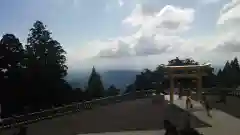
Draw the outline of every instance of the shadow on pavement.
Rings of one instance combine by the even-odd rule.
[[[168,119],[178,127],[183,123],[179,123],[183,120],[182,113],[186,113],[184,110],[175,105],[169,105],[167,101],[164,100],[164,97],[154,97],[154,99],[150,98],[146,99],[140,99],[133,101],[127,101],[111,105],[99,107],[92,110],[84,111],[83,112],[61,117],[50,120],[40,121],[42,122],[32,124],[28,126],[28,135],[69,135],[87,133],[117,132],[121,131],[152,130],[159,130],[163,129],[163,120]],[[192,127],[196,128],[205,127],[211,126],[201,121],[197,117],[190,115],[191,119],[193,120]]]
[[[236,118],[240,119],[240,108],[238,107],[237,107],[240,103],[240,98],[238,97],[231,96],[227,96],[226,104],[222,103],[217,103],[218,100],[219,102],[220,96],[216,95],[207,95],[207,98],[210,102],[210,106],[214,109],[216,109],[226,113]],[[192,95],[192,99],[195,100],[196,100],[196,95]]]
[[[184,126],[184,122],[186,118],[185,116],[188,115],[190,116],[191,126],[193,128],[199,128],[208,127],[212,127],[211,125],[205,122],[200,120],[200,119],[193,115],[189,112],[181,108],[176,105],[167,105],[169,106],[167,111],[168,113],[168,115],[166,117],[179,128],[182,128]],[[193,111],[192,109],[191,112]]]
[[[228,96],[226,102],[227,100],[226,104],[222,103],[217,103],[215,102],[219,100],[219,97],[217,96],[208,96],[208,97],[210,100],[210,106],[211,104],[213,109],[214,108],[218,110],[220,110],[226,113],[239,119],[240,119],[240,108],[238,107],[237,107],[240,103],[240,98],[231,96]]]

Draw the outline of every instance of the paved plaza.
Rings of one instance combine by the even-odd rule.
[[[238,118],[217,109],[214,109],[212,113],[214,118],[209,118],[206,113],[203,107],[198,103],[194,101],[194,108],[189,110],[185,110],[185,105],[184,96],[183,100],[178,100],[177,96],[175,96],[175,105],[169,105],[168,101],[170,96],[160,97],[149,98],[147,99],[140,99],[133,101],[128,101],[111,105],[99,107],[92,110],[85,111],[70,115],[52,119],[53,120],[45,120],[28,126],[28,131],[29,135],[75,135],[79,134],[98,135],[157,135],[164,135],[163,124],[163,120],[168,119],[174,123],[179,128],[181,127],[183,119],[184,119],[183,114],[187,113],[191,113],[191,122],[192,126],[198,130],[206,135],[239,135],[240,131],[240,121]],[[2,131],[1,135],[12,135],[13,130]]]

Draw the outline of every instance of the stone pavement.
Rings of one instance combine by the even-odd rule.
[[[212,118],[208,117],[205,110],[201,104],[199,102],[193,101],[193,109],[189,109],[188,111],[192,114],[198,117],[200,120],[205,122],[212,126],[213,127],[199,128],[198,129],[199,131],[205,135],[239,135],[240,133],[240,119],[237,118],[220,110],[216,109],[211,110]],[[181,108],[185,108],[185,103],[186,97],[182,97],[184,98],[181,100],[176,99],[174,103]],[[233,103],[232,105],[234,105]]]
[[[211,111],[212,117],[213,118],[208,117],[205,110],[202,105],[198,102],[196,101],[192,101],[193,105],[193,107],[194,108],[186,110],[189,112],[193,115],[194,115],[199,119],[211,125],[211,127],[197,128],[197,130],[205,135],[239,135],[240,133],[240,119],[237,118],[220,110],[214,109]],[[135,131],[117,132],[97,133],[87,135],[164,135],[165,130],[156,130],[154,131]],[[186,96],[185,98],[184,96],[182,100],[179,100],[177,95],[175,95],[174,98],[174,104],[183,109],[185,109],[185,104]],[[169,100],[169,96],[165,96],[165,100]],[[191,120],[191,123],[194,123],[194,120]]]
[[[125,102],[107,106],[97,108],[92,110],[79,113],[71,115],[65,116],[51,120],[47,120],[34,124],[29,125],[29,135],[76,135],[78,134],[87,135],[164,135],[163,124],[162,126],[163,119],[168,118],[173,122],[176,122],[176,125],[180,125],[184,118],[181,114],[186,114],[185,107],[185,97],[183,97],[183,100],[179,100],[177,95],[174,96],[176,106],[168,105],[160,101],[153,103],[151,99],[141,99],[133,101]],[[209,118],[200,103],[193,101],[194,108],[187,111],[191,113],[191,116],[197,116],[195,117],[191,117],[191,122],[194,128],[196,128],[205,135],[240,135],[240,120],[222,111],[215,109],[212,112],[213,117]],[[5,131],[0,133],[2,135],[12,135],[13,131]],[[165,101],[169,100],[169,96],[165,96]],[[228,106],[234,103],[229,103]]]

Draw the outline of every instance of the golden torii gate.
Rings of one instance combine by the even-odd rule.
[[[195,78],[197,81],[197,100],[199,100],[201,99],[202,91],[202,78],[203,76],[207,76],[206,69],[211,69],[211,65],[209,64],[205,65],[197,65],[179,66],[165,66],[166,72],[167,70],[167,75],[164,76],[167,77],[170,79],[170,103],[173,103],[174,99],[174,79],[177,78]],[[174,73],[177,71],[183,71],[180,73]]]

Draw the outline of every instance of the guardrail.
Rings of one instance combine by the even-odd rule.
[[[141,98],[145,98],[153,95],[151,94],[156,91],[152,90],[149,90],[147,91],[138,91],[121,95],[114,96],[97,99],[94,99],[90,101],[85,101],[83,102],[70,104],[55,108],[44,110],[38,112],[30,113],[25,115],[13,116],[9,118],[6,118],[2,119],[2,121],[0,129],[3,129],[12,128],[37,122],[46,119],[50,119],[55,117],[62,116],[68,114],[85,110],[91,109],[98,106],[102,106],[110,104],[117,103],[122,101],[133,100]]]

